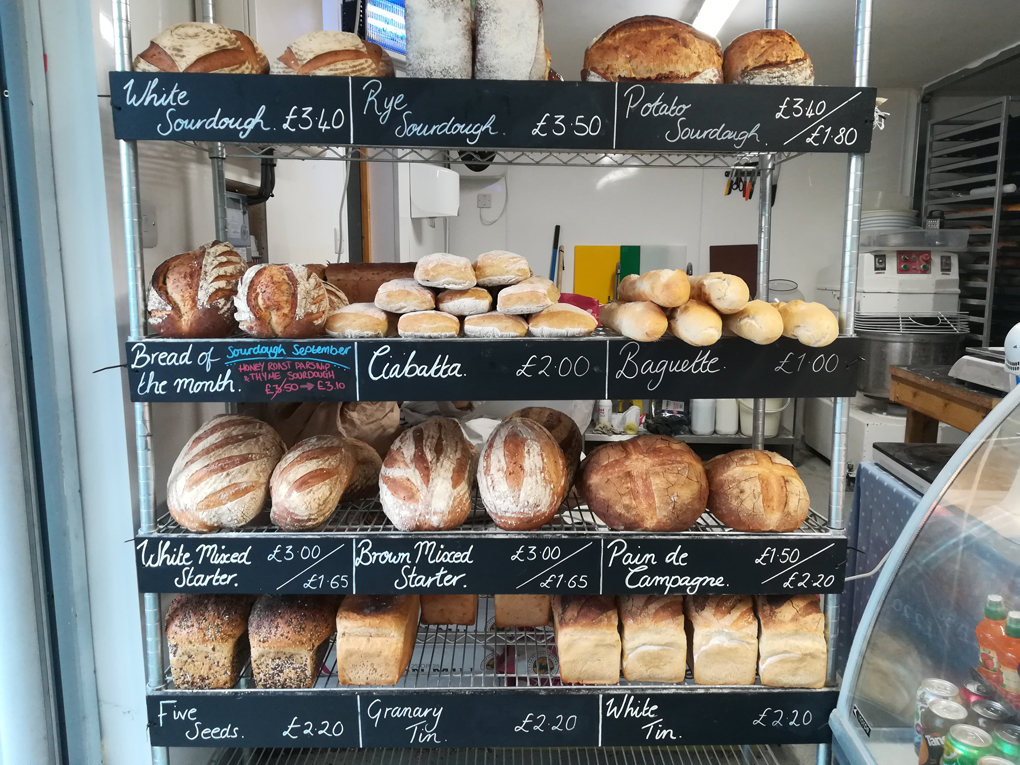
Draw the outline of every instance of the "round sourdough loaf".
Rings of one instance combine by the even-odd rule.
[[[383,463],[379,480],[380,501],[385,514],[396,527],[403,531],[435,531],[456,528],[470,515],[474,465],[477,453],[456,421],[448,418],[433,418],[403,432],[393,443]]]
[[[566,461],[568,476],[568,488],[572,483],[579,466],[583,445],[583,438],[579,428],[573,419],[566,414],[558,410],[544,407],[527,407],[516,411],[509,415],[508,419],[520,417],[536,422],[546,429],[557,442],[563,452]]]
[[[237,293],[239,283],[248,266],[231,244],[214,241],[203,245],[194,251],[175,256],[165,261],[156,268],[149,287],[147,301],[150,325],[160,336],[178,338],[209,338],[226,337],[237,331],[237,325],[233,313],[234,297]]]
[[[314,528],[326,522],[334,512],[355,471],[355,456],[347,450],[339,436],[321,435],[303,440],[287,451],[274,470],[270,482],[270,490],[272,501],[271,520],[284,531],[299,531]]]
[[[211,418],[192,436],[180,453],[172,468],[167,487],[167,503],[172,517],[182,526],[192,531],[205,532],[226,528],[237,528],[249,522],[261,511],[267,496],[270,477],[285,450],[284,442],[272,427],[262,421],[242,415],[225,414]]]
[[[696,30],[688,24],[660,16],[642,16],[628,19],[614,26],[594,41],[585,53],[582,79],[589,81],[647,81],[669,83],[721,83],[723,63],[721,48],[717,40]]]
[[[482,450],[478,466],[479,493],[487,512],[498,527],[507,530],[536,530],[551,520],[559,509],[569,487],[569,479],[566,459],[556,439],[537,421],[513,416],[505,420],[493,431]]]
[[[761,85],[814,85],[813,64],[792,34],[778,29],[761,29],[746,33],[734,39],[725,50],[723,66],[724,79],[726,83]]]
[[[378,492],[380,471],[382,466],[382,459],[376,450],[368,444],[355,438],[345,437],[340,439],[344,447],[352,456],[354,463],[354,469],[349,482],[341,498],[342,503],[373,496]]]
[[[323,335],[329,309],[330,299],[321,279],[301,264],[277,265],[259,264],[248,269],[241,281],[234,299],[236,311],[235,316],[242,331],[254,337],[267,338],[309,338]]]
[[[167,28],[151,41],[151,45],[134,59],[133,65],[134,71],[151,72],[229,73],[234,74],[266,74],[269,70],[268,59],[257,43],[243,33],[218,24],[195,22],[185,22]]]
[[[579,487],[591,510],[610,527],[619,530],[682,531],[691,527],[703,513],[708,495],[708,482],[700,459],[684,442],[664,436],[642,435],[626,441],[608,443],[595,449],[582,464]]]
[[[705,465],[709,486],[708,508],[717,519],[728,526],[739,531],[780,532],[794,531],[802,525],[809,513],[810,501],[806,487],[791,462],[774,452],[746,449],[731,452],[711,459]]]
[[[290,74],[374,77],[394,77],[394,66],[387,52],[376,44],[364,41],[353,33],[328,30],[321,30],[305,34],[290,44],[286,50],[271,66],[272,74]]]

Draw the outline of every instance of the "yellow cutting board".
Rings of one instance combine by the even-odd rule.
[[[621,246],[603,246],[575,245],[574,250],[574,293],[594,298],[604,304],[610,302],[613,296],[617,269],[620,263]]]

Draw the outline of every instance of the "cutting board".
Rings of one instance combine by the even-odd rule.
[[[661,246],[653,245],[631,246],[607,246],[577,245],[574,249],[574,292],[597,299],[602,303],[609,303],[615,295],[616,273],[619,265],[620,278],[633,274],[639,274],[646,271],[665,268],[684,269],[687,263],[687,246]]]

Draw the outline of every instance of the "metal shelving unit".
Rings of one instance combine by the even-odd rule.
[[[835,651],[829,650],[828,687],[822,690],[694,687],[688,683],[652,688],[653,696],[628,686],[569,687],[523,683],[518,671],[496,670],[446,675],[445,702],[468,716],[476,712],[475,683],[490,683],[508,705],[511,695],[531,703],[560,704],[567,697],[597,702],[593,718],[598,718],[598,749],[577,742],[546,750],[531,747],[565,745],[531,738],[526,749],[386,749],[399,741],[362,733],[359,722],[357,739],[344,738],[343,747],[365,746],[367,750],[259,749],[256,736],[217,753],[211,761],[220,765],[247,763],[347,763],[434,762],[494,765],[525,760],[536,765],[632,765],[682,765],[698,763],[776,763],[775,755],[767,746],[715,747],[676,746],[731,735],[711,721],[728,718],[735,710],[756,715],[740,721],[746,730],[738,744],[828,740],[824,720],[835,698]],[[759,214],[759,298],[768,299],[772,169],[797,153],[727,151],[719,153],[572,151],[554,149],[482,149],[472,148],[309,146],[272,144],[277,159],[404,162],[435,162],[438,152],[446,162],[468,161],[457,152],[492,151],[491,163],[516,166],[599,167],[730,168],[756,164],[761,168]],[[153,488],[154,472],[149,402],[134,403],[140,528],[139,539],[175,545],[202,540],[211,548],[258,538],[284,542],[289,536],[265,523],[236,534],[188,535],[157,513]],[[622,698],[620,692],[673,708],[683,715],[713,713],[688,736],[665,737],[674,745],[664,748],[614,748],[612,730],[603,737],[603,697]],[[142,257],[137,145],[134,140],[119,141],[129,295],[129,343],[145,340],[146,319]],[[799,534],[775,537],[775,543],[795,539],[845,542],[844,492],[849,398],[835,398],[832,467],[827,517],[815,516]],[[849,164],[839,317],[842,336],[854,337],[854,308],[864,154],[830,146],[819,150],[849,153]],[[506,636],[487,629],[487,622],[472,632],[426,628],[419,635],[418,649],[444,652],[472,646],[477,650],[524,646],[550,653],[548,630]],[[172,689],[166,685],[160,594],[144,591],[144,631],[150,721],[160,720]],[[420,536],[389,533],[374,504],[366,503],[342,511],[323,533],[339,539],[395,538],[412,545]],[[222,237],[225,224],[224,161],[227,157],[260,157],[267,143],[229,144],[185,142],[207,153],[211,161],[217,235]],[[188,693],[188,697],[226,709],[240,697],[250,699],[263,713],[288,714],[300,694],[253,690],[249,679],[235,690]],[[593,544],[599,535],[638,540],[602,530],[585,508],[569,505],[556,526],[528,536],[537,542],[574,539]],[[855,87],[867,88],[872,0],[857,0],[854,45]],[[736,545],[765,535],[744,535],[722,529],[708,514],[691,533],[647,536],[674,545],[704,537]],[[132,66],[128,0],[114,0],[112,10],[117,71],[128,72]],[[839,613],[839,598],[823,595],[829,644],[833,645]],[[449,537],[468,539],[475,533],[499,540],[477,512],[468,526]],[[207,737],[168,739],[164,744],[210,745],[230,736],[229,724]],[[323,682],[336,700],[384,695],[378,688],[354,692],[327,687],[331,669],[326,663]],[[422,692],[413,686],[431,681],[420,669],[405,676],[403,690],[387,689],[387,693]],[[754,446],[763,447],[764,408],[756,401]],[[765,27],[777,28],[778,0],[766,0]],[[761,718],[766,712],[787,714],[782,725],[766,725]],[[336,711],[335,704],[324,704],[313,688],[309,702],[317,709]],[[156,742],[152,761],[166,765],[168,749]],[[829,744],[819,743],[818,763],[829,762]],[[809,726],[800,715],[812,704],[817,712]],[[203,3],[203,20],[212,22],[211,3]],[[303,747],[335,742],[316,740],[299,743]],[[834,591],[816,583],[806,591]],[[832,112],[862,95],[858,91]],[[184,717],[197,710],[176,707]],[[279,698],[290,698],[283,709]]]

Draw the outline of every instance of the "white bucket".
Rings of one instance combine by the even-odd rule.
[[[768,438],[777,436],[779,432],[781,415],[784,410],[789,406],[791,399],[783,398],[768,398],[763,400],[765,408],[764,429],[764,436]],[[740,429],[743,436],[751,436],[753,428],[753,399],[738,398],[739,409]]]

